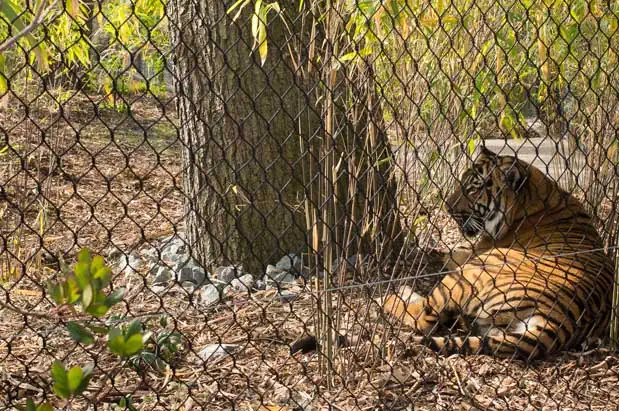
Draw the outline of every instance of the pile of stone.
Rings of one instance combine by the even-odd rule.
[[[276,288],[278,292],[278,298],[283,301],[292,301],[297,294],[286,290],[298,284],[298,279],[302,277],[308,279],[308,270],[303,266],[301,257],[294,254],[288,254],[284,256],[274,265],[268,265],[264,274],[258,276],[245,272],[241,265],[222,266],[215,269],[213,274],[208,272],[195,260],[189,254],[187,245],[181,236],[173,236],[162,240],[159,245],[146,247],[129,255],[122,255],[118,264],[120,269],[126,272],[130,270],[143,272],[147,272],[152,280],[150,285],[152,290],[158,293],[162,293],[171,288],[180,286],[189,293],[199,292],[199,301],[206,306],[218,303],[231,294],[248,292]]]

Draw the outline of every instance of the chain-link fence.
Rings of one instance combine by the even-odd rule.
[[[617,409],[619,361],[613,349],[617,336],[615,284],[619,148],[617,137],[619,4],[594,0],[537,2],[521,0],[342,1],[79,0],[65,1],[0,1],[0,404],[3,409],[278,410],[460,409],[519,410]]]

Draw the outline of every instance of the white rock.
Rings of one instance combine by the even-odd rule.
[[[159,260],[159,256],[156,248],[150,248],[142,250],[141,255],[144,258],[151,261],[152,262],[156,262]]]
[[[230,286],[237,291],[246,292],[252,289],[254,285],[254,277],[250,274],[246,274],[241,277],[237,279],[233,279],[230,283]]]
[[[305,392],[290,388],[278,382],[274,382],[272,389],[273,389],[273,401],[278,404],[285,405],[283,404],[294,405],[296,410],[297,409],[304,411],[309,411],[312,409],[311,404],[313,399],[312,396]]]
[[[142,262],[140,258],[133,255],[130,255],[128,259],[128,265],[127,269],[134,271],[137,271],[142,264]]]
[[[185,250],[185,244],[183,240],[177,237],[170,241],[163,247],[162,251],[162,255],[170,256],[176,255],[183,254]]]
[[[169,268],[165,267],[162,266],[157,269],[157,274],[156,274],[154,279],[153,280],[153,285],[158,284],[163,284],[169,281],[174,277],[173,273]]]
[[[275,266],[280,269],[288,271],[292,271],[293,269],[297,272],[300,272],[302,267],[302,262],[301,258],[294,254],[288,254],[280,259]]]
[[[224,295],[221,295],[219,290],[214,284],[209,284],[201,289],[200,296],[200,300],[202,304],[206,305],[210,305],[219,303],[222,299]]]
[[[276,284],[280,286],[288,285],[292,284],[296,284],[296,277],[289,272],[268,264],[264,279],[267,285],[272,285]]]
[[[198,355],[201,360],[209,365],[215,364],[219,362],[228,356],[233,355],[239,348],[239,346],[235,344],[209,344],[199,351]]]
[[[155,293],[159,295],[164,293],[164,291],[166,291],[168,287],[167,287],[163,285],[155,285],[151,287],[151,290]]]
[[[193,277],[193,281],[199,286],[203,285],[207,279],[207,273],[200,267],[193,267],[192,269]]]
[[[218,280],[227,284],[228,284],[234,279],[242,277],[243,267],[241,266],[224,266],[220,267],[216,267],[215,274]]]
[[[189,267],[184,267],[178,273],[177,277],[177,281],[183,283],[181,282],[189,281],[193,282],[194,278],[193,277],[193,272],[191,268]]]

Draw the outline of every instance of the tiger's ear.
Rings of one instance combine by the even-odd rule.
[[[505,180],[512,190],[516,191],[523,185],[527,176],[527,172],[517,161],[502,168],[502,172],[503,170],[505,176]]]
[[[479,158],[496,158],[497,156],[493,151],[489,150],[486,146],[482,144],[480,149]]]

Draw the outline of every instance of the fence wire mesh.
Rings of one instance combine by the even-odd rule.
[[[4,409],[276,410],[461,409],[518,410],[616,409],[619,405],[619,358],[613,346],[619,334],[616,281],[619,183],[618,104],[619,3],[594,0],[553,1],[507,0],[263,1],[157,0],[0,1],[0,406]]]

